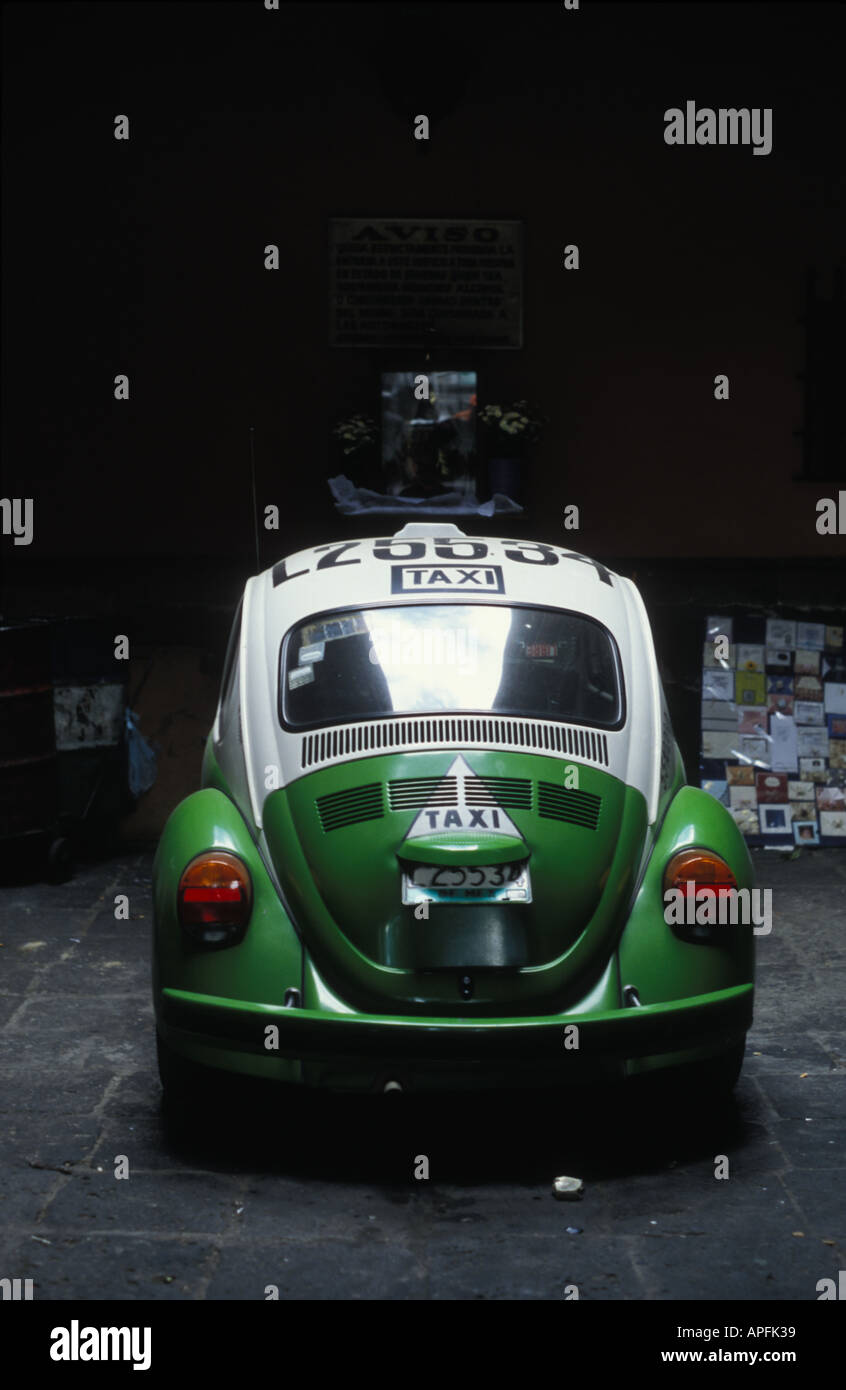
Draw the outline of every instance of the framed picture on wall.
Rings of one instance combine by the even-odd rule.
[[[425,498],[455,492],[461,501],[471,501],[476,497],[478,377],[474,369],[434,369],[421,363],[417,370],[392,370],[381,373],[381,430],[384,491],[395,496]]]

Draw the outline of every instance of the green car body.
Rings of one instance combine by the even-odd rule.
[[[579,733],[553,738],[540,721],[441,719],[428,747],[408,747],[410,725],[392,748],[343,748],[320,766],[321,732],[312,731],[295,771],[256,797],[256,781],[231,772],[253,755],[248,712],[252,681],[265,703],[275,706],[277,653],[256,652],[237,623],[220,705],[237,685],[229,739],[219,715],[206,743],[200,789],[178,805],[167,822],[155,857],[153,991],[165,1083],[174,1064],[334,1090],[379,1091],[392,1081],[409,1090],[555,1085],[606,1080],[740,1056],[752,1016],[754,945],[752,925],[721,926],[699,934],[675,930],[665,919],[665,870],[678,852],[702,847],[726,862],[739,889],[753,887],[752,866],[744,839],[726,809],[705,791],[688,786],[659,686],[635,736],[662,742],[653,794],[613,773]],[[210,849],[237,855],[249,875],[252,894],[248,925],[229,945],[203,945],[179,924],[179,888],[186,866]],[[462,901],[452,886],[405,901],[417,866],[426,864],[429,880],[506,883],[528,865],[530,894],[487,886]],[[299,600],[303,616],[329,609],[309,596]],[[309,682],[301,654],[288,686]],[[299,566],[281,562],[285,584]],[[638,721],[638,711],[627,706],[625,721]],[[344,573],[347,606],[355,598]]]

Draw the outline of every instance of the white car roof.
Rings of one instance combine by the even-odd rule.
[[[285,731],[277,716],[278,663],[281,640],[291,627],[316,614],[340,609],[427,603],[496,603],[559,608],[594,617],[612,633],[619,649],[626,695],[626,718],[622,729],[594,735],[563,726],[551,746],[575,761],[595,762],[644,792],[652,821],[657,813],[662,727],[661,689],[650,628],[641,598],[633,584],[596,561],[561,546],[525,540],[467,536],[452,523],[422,522],[407,524],[392,537],[340,541],[298,551],[246,582],[240,637],[241,738],[250,805],[258,828],[267,787],[266,768],[277,767],[282,786],[310,770],[378,750],[378,734],[369,735],[365,726],[386,721],[356,721],[345,738]],[[401,747],[431,746],[431,738],[415,738],[415,719],[404,719]],[[484,737],[466,740],[478,747],[499,746]],[[551,721],[521,721],[523,729]],[[529,746],[540,747],[532,733]]]
[[[606,625],[615,636],[628,623],[622,580],[600,563],[567,548],[523,540],[467,536],[451,523],[411,523],[391,537],[341,541],[303,550],[283,559],[251,582],[263,588],[267,614],[280,636],[293,624],[318,612],[351,606],[360,607],[418,603],[422,601],[515,603],[560,607],[591,615]]]

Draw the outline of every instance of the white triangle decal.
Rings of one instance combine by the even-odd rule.
[[[494,803],[481,806],[468,805],[466,799],[468,785],[480,781],[460,754],[455,759],[444,776],[457,778],[457,804],[450,806],[439,805],[437,799],[420,810],[405,839],[411,839],[440,833],[459,832],[473,832],[480,835],[487,834],[507,835],[522,841],[522,835],[506,811]]]

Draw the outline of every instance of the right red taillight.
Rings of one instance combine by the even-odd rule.
[[[664,874],[664,893],[675,888],[685,892],[687,883],[693,881],[696,892],[710,889],[717,898],[728,890],[737,888],[737,881],[727,863],[714,852],[702,849],[688,849],[678,853],[669,861]]]
[[[679,938],[693,944],[712,944],[724,939],[722,923],[726,922],[737,887],[736,879],[728,864],[718,854],[706,849],[686,849],[675,854],[667,864],[663,878],[665,920]],[[731,920],[738,921],[736,914]]]

